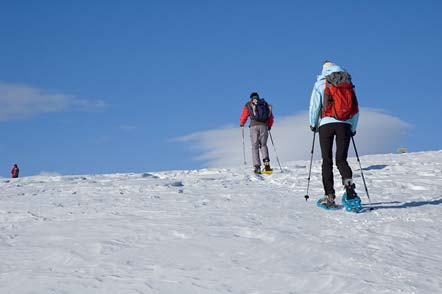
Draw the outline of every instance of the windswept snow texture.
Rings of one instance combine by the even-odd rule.
[[[168,294],[229,293],[441,293],[442,283],[442,151],[406,154],[365,156],[361,159],[374,211],[360,214],[324,210],[316,207],[316,199],[323,195],[320,172],[321,161],[314,161],[309,202],[304,201],[309,162],[299,161],[283,166],[285,173],[280,173],[276,165],[272,176],[254,176],[249,168],[156,172],[141,174],[125,174],[70,176],[42,176],[14,179],[0,179],[0,293],[104,293],[164,293]],[[357,188],[364,203],[368,204],[357,161],[351,157]],[[336,170],[335,184],[341,183]]]

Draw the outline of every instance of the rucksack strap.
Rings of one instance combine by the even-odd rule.
[[[249,113],[252,118],[256,116],[256,106],[254,107],[252,102],[249,102],[247,105],[249,112]]]
[[[325,80],[324,96],[323,98],[321,110],[321,118],[322,116],[323,118],[325,109],[329,107],[329,105],[333,103],[333,98],[331,94],[331,90],[332,86],[328,81],[326,78]]]

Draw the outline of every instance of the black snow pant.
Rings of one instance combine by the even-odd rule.
[[[336,136],[336,164],[342,178],[342,181],[352,178],[352,171],[347,161],[349,147],[352,133],[351,130],[351,125],[346,123],[331,123],[320,126],[319,130],[319,134],[322,158],[322,178],[325,194],[334,194],[335,192],[334,188],[333,165],[333,141]]]

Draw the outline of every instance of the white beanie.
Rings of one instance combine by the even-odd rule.
[[[323,70],[333,66],[335,66],[335,64],[333,62],[329,61],[325,61],[323,65]]]

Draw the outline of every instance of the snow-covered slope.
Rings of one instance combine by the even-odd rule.
[[[273,176],[254,176],[249,169],[211,169],[135,174],[35,177],[0,180],[0,293],[174,293],[178,294],[219,293],[442,293],[442,151],[404,154],[365,156],[361,158],[374,210],[363,214],[353,214],[342,211],[326,211],[316,207],[315,200],[322,195],[319,161],[314,161],[309,202],[304,201],[309,162],[295,162],[284,167],[284,173],[280,173],[276,167]],[[363,201],[367,203],[356,159],[350,158],[358,190]],[[336,183],[341,182],[336,171]]]

